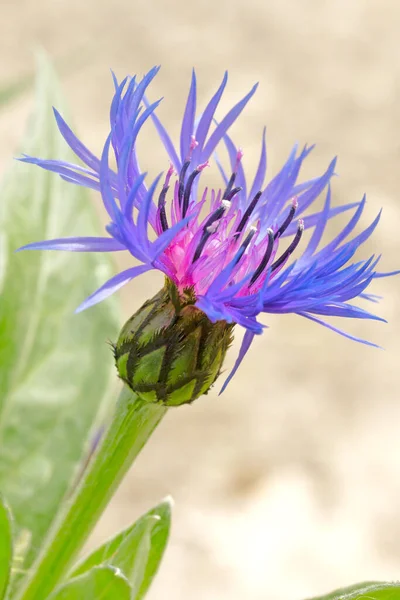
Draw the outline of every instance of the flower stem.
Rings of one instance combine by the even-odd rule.
[[[16,596],[15,600],[44,600],[65,574],[73,562],[120,483],[136,457],[166,412],[166,406],[143,401],[125,385],[119,398],[113,419],[99,447],[84,473],[76,490],[64,506],[50,533],[41,553],[26,579],[25,584]]]

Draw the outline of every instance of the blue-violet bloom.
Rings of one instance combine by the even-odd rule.
[[[152,269],[160,270],[182,290],[189,288],[194,292],[197,306],[214,322],[220,320],[238,324],[246,329],[237,361],[223,389],[234,374],[256,335],[262,333],[264,327],[257,318],[263,313],[294,313],[323,325],[353,340],[374,345],[346,333],[325,321],[325,316],[383,320],[372,313],[349,303],[354,298],[376,301],[376,297],[365,291],[373,279],[394,274],[376,272],[379,256],[352,262],[356,252],[377,226],[381,214],[362,232],[349,239],[360,219],[365,205],[365,197],[359,202],[332,207],[330,183],[335,167],[335,158],[321,176],[298,183],[298,177],[302,164],[313,148],[305,146],[300,152],[295,145],[279,173],[265,183],[267,165],[265,131],[262,137],[260,157],[253,181],[249,186],[242,164],[242,154],[227,133],[255,92],[257,85],[217,123],[215,113],[227,83],[227,74],[202,113],[196,115],[196,79],[194,71],[182,121],[179,150],[174,145],[155,112],[159,101],[150,104],[144,94],[159,69],[154,67],[140,80],[126,77],[120,84],[113,75],[115,91],[110,110],[110,130],[100,160],[76,137],[58,112],[54,110],[56,121],[62,136],[85,166],[59,161],[24,156],[21,160],[57,173],[65,180],[100,192],[110,219],[106,237],[79,237],[55,239],[28,244],[24,249],[108,252],[127,250],[142,264],[125,270],[112,278],[85,300],[77,310],[83,310],[103,300],[137,276]],[[136,142],[142,126],[150,117],[170,160],[170,168],[148,185],[138,163]],[[336,237],[324,246],[320,242],[330,218],[353,209],[353,215]],[[222,188],[215,190],[200,187],[201,174],[213,157],[222,176]],[[230,173],[226,173],[216,154],[221,142],[226,146],[230,163]],[[310,212],[313,202],[324,192],[325,198],[322,210]],[[302,247],[303,230],[313,228],[309,242]],[[110,150],[115,155],[116,169],[109,166]]]

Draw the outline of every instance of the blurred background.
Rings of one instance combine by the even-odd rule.
[[[91,539],[91,546],[106,538],[169,493],[175,500],[173,528],[169,548],[148,600],[242,600],[295,600],[360,580],[400,578],[400,521],[399,360],[400,348],[399,279],[380,280],[373,291],[385,297],[377,309],[390,325],[369,322],[345,324],[350,332],[376,342],[386,349],[381,351],[358,345],[314,324],[291,316],[267,318],[270,328],[257,341],[227,392],[218,398],[218,387],[192,406],[171,410],[114,498]],[[99,152],[107,132],[109,104],[112,92],[110,66],[119,75],[142,73],[157,63],[163,67],[152,88],[152,98],[165,97],[159,114],[176,137],[193,66],[197,68],[200,105],[204,106],[228,68],[231,80],[222,105],[226,109],[244,95],[255,81],[260,81],[259,90],[233,131],[235,140],[245,150],[245,167],[253,174],[258,156],[262,126],[267,125],[270,175],[276,172],[295,141],[318,144],[308,161],[305,175],[320,174],[334,155],[340,156],[332,195],[336,203],[356,201],[366,192],[369,200],[362,226],[366,226],[383,206],[383,219],[365,252],[383,253],[383,270],[400,268],[399,136],[400,120],[400,6],[397,0],[271,0],[174,2],[159,0],[2,0],[0,7],[0,82],[13,84],[34,71],[34,49],[41,45],[50,55],[59,71],[76,128],[88,146]],[[8,166],[22,133],[33,101],[29,90],[0,115],[0,170]],[[150,274],[131,284],[122,294],[126,318],[161,287],[162,277]],[[142,141],[142,168],[158,171],[166,168],[166,157],[151,135]],[[231,368],[240,339],[239,332],[226,368]]]

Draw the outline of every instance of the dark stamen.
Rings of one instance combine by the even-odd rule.
[[[257,204],[260,197],[261,197],[262,193],[260,190],[254,197],[250,204],[246,210],[237,228],[235,235],[241,233],[244,227]]]
[[[168,225],[166,213],[165,209],[166,199],[166,195],[169,189],[169,186],[164,186],[161,191],[159,196],[158,205],[158,212],[160,220],[161,225],[163,232],[167,230],[168,229]]]
[[[201,169],[197,168],[191,173],[189,177],[184,191],[182,209],[182,217],[184,218],[186,215],[189,205],[189,201],[190,195],[194,180],[198,176],[201,171]]]
[[[227,197],[230,192],[231,191],[236,178],[236,172],[233,172],[228,183],[225,191],[223,195],[222,199],[228,199]]]
[[[223,205],[214,211],[214,212],[208,219],[205,224],[203,229],[203,233],[195,252],[193,258],[192,263],[196,262],[200,256],[208,239],[212,235],[213,231],[208,229],[213,226],[212,225],[222,217],[226,209],[227,208]]]
[[[234,196],[242,190],[242,187],[234,187],[225,197],[225,194],[223,199],[230,201],[232,200]]]
[[[268,264],[269,260],[270,260],[274,244],[274,234],[272,230],[268,228],[268,242],[266,250],[264,255],[259,265],[250,280],[250,285],[254,284],[254,283],[259,277],[262,273]]]
[[[302,220],[300,220],[296,234],[291,244],[281,256],[281,257],[274,262],[271,267],[271,271],[275,270],[282,265],[285,260],[291,255],[299,243],[303,233],[304,228],[304,224]]]
[[[247,248],[255,234],[257,230],[255,227],[251,227],[250,231],[241,245],[239,249],[234,258],[234,266],[236,266],[239,262],[244,254]],[[235,280],[231,280],[228,285],[230,286],[233,285],[234,281]]]
[[[231,197],[230,194],[231,194],[233,185],[236,179],[238,167],[243,156],[243,151],[239,148],[237,152],[235,164],[233,168],[233,171],[226,188],[224,193],[222,197],[223,200],[231,200],[234,194]]]
[[[292,206],[286,219],[275,233],[274,235],[274,239],[275,239],[279,236],[280,237],[288,227],[292,221],[296,211],[298,205],[297,200],[293,200]]]
[[[190,164],[190,160],[187,160],[183,165],[179,175],[178,197],[179,202],[179,206],[182,207],[183,198],[184,194],[185,182],[185,178],[187,170]]]
[[[256,232],[257,231],[255,227],[252,227],[250,231],[241,245],[238,252],[236,256],[237,258],[236,263],[240,260],[248,246],[251,240],[254,236]]]

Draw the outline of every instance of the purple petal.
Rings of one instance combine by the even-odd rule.
[[[121,83],[122,84],[118,84],[116,78],[112,72],[115,88],[115,94],[112,100],[110,111],[110,124],[112,128],[114,126],[119,107],[123,91],[127,81],[128,81],[128,77],[125,77]]]
[[[167,132],[155,113],[154,112],[151,114],[151,118],[154,124],[158,134],[164,146],[173,165],[175,169],[179,172],[182,166],[181,162],[176,151],[172,141]],[[147,100],[144,96],[143,101],[147,108],[150,104]]]
[[[204,144],[212,121],[214,117],[215,112],[227,83],[228,75],[226,70],[221,84],[217,91],[210,101],[203,113],[198,124],[196,131],[196,140],[198,143],[198,148],[194,151],[193,156],[194,160],[197,160],[197,154],[201,153]]]
[[[220,396],[224,391],[233,377],[236,373],[239,367],[251,345],[253,341],[255,335],[252,331],[246,330],[243,338],[238,357],[229,375],[225,381],[219,393]]]
[[[133,209],[138,191],[142,184],[147,174],[148,173],[143,173],[137,178],[129,192],[124,209],[124,214],[127,219],[132,220],[132,215]]]
[[[230,127],[238,117],[250,99],[254,94],[259,84],[255,84],[249,93],[231,109],[214,131],[207,142],[201,155],[200,162],[205,162],[212,154],[214,150]]]
[[[250,191],[249,196],[250,201],[252,200],[257,192],[262,189],[263,184],[265,179],[267,165],[266,144],[266,128],[264,127],[263,131],[261,152],[259,164],[254,179],[253,184]]]
[[[117,220],[119,211],[118,207],[115,201],[114,196],[109,179],[109,162],[108,162],[110,146],[112,137],[112,131],[107,138],[106,142],[105,142],[102,154],[100,172],[100,187],[104,205],[109,215],[113,220]]]
[[[95,292],[88,297],[74,312],[78,313],[102,301],[111,295],[135,277],[151,269],[153,266],[145,265],[141,265],[126,270],[113,277],[109,280]]]
[[[298,200],[299,204],[298,215],[305,211],[311,203],[316,199],[323,190],[333,175],[337,160],[336,156],[331,162],[328,167],[325,173],[320,177],[317,180],[310,188],[299,196]]]
[[[139,84],[135,87],[133,80],[132,94],[127,94],[128,104],[129,104],[128,109],[130,114],[136,112],[140,104],[143,100],[144,92],[145,94],[146,89],[157,74],[161,67],[157,66],[151,69],[142,79]]]
[[[100,161],[75,135],[55,108],[53,108],[54,113],[59,130],[67,143],[77,156],[87,165],[95,171],[98,172],[100,168]]]
[[[139,244],[143,246],[144,249],[147,249],[149,245],[149,241],[147,231],[149,216],[154,192],[163,173],[160,173],[153,182],[150,187],[144,199],[141,204],[137,221],[137,232],[138,240]]]
[[[234,144],[230,137],[226,133],[223,137],[223,139],[229,155],[231,167],[231,173],[234,170],[237,160],[238,147]],[[243,189],[239,194],[240,198],[246,199],[247,197],[246,180],[242,163],[242,161],[240,161],[237,167],[237,173],[235,181],[235,186],[241,187]]]
[[[219,158],[217,152],[215,152],[214,155],[214,159],[220,172],[222,178],[226,186],[228,183],[229,179]]]
[[[363,339],[349,334],[340,329],[333,326],[333,325],[329,324],[322,320],[312,316],[304,312],[298,312],[297,314],[315,322],[349,339],[375,348],[382,349],[381,347],[373,343]]]
[[[100,188],[97,180],[82,174],[82,173],[86,173],[95,178],[98,174],[94,172],[74,164],[63,161],[36,158],[28,156],[23,156],[23,158],[18,158],[18,162],[33,164],[48,171],[57,173],[63,178],[70,180],[79,185],[97,190]]]
[[[358,208],[361,202],[355,202],[344,205],[330,208],[327,218],[329,220],[336,216],[354,208]],[[304,230],[308,229],[317,225],[321,218],[321,215],[323,215],[323,211],[316,213],[303,217],[304,226]],[[293,222],[282,235],[281,238],[288,236],[291,237],[295,234],[298,228],[298,222]]]
[[[396,270],[396,271],[387,272],[379,273],[375,273],[374,275],[374,279],[386,277],[390,277],[391,276],[400,274],[400,270]]]
[[[328,188],[326,196],[326,199],[323,211],[320,213],[320,217],[302,258],[301,260],[305,258],[313,255],[319,244],[322,238],[329,217],[328,217],[330,209],[331,191],[330,185],[328,183]]]
[[[183,118],[180,139],[180,149],[182,162],[184,162],[188,156],[191,141],[191,137],[193,133],[196,108],[196,76],[193,68],[191,84]]]
[[[59,175],[62,179],[70,183],[88,188],[88,189],[92,189],[96,191],[100,191],[100,185],[98,181],[89,178],[82,175],[74,175],[76,176],[70,175]]]
[[[126,250],[125,246],[113,238],[93,237],[68,237],[66,238],[59,238],[31,243],[21,247],[16,251],[27,250],[57,250],[77,252],[109,252]]]
[[[190,215],[186,218],[179,221],[177,223],[161,234],[153,244],[154,254],[157,256],[162,253],[173,240],[176,236],[187,224],[191,219]]]
[[[326,307],[323,306],[314,308],[310,308],[309,311],[315,314],[326,316],[332,316],[336,317],[345,318],[366,319],[375,320],[383,322],[387,322],[384,318],[380,317],[369,312],[364,309],[357,307],[344,303],[332,303]]]
[[[333,251],[337,247],[339,246],[341,242],[345,240],[350,234],[356,226],[360,218],[364,208],[366,201],[366,197],[364,196],[356,211],[353,216],[348,223],[340,233],[323,249],[324,253]]]

